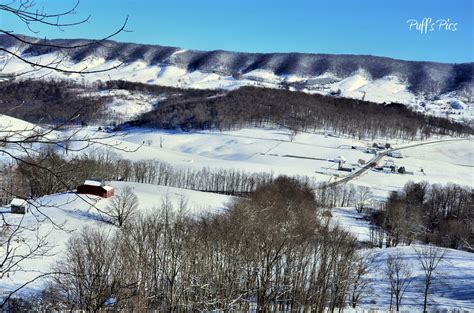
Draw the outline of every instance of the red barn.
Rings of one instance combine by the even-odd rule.
[[[114,188],[111,186],[105,185],[105,183],[100,179],[90,178],[85,181],[84,184],[77,187],[77,193],[80,194],[84,194],[95,195],[100,197],[107,198],[114,196]]]

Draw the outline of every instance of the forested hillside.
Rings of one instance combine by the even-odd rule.
[[[297,132],[308,132],[320,130],[362,138],[373,138],[380,137],[412,139],[419,136],[427,138],[434,134],[439,134],[459,136],[472,133],[472,127],[445,118],[430,116],[415,112],[398,103],[381,104],[365,101],[334,96],[312,95],[300,92],[252,87],[243,87],[234,91],[183,89],[122,81],[99,82],[85,85],[64,80],[24,80],[1,82],[2,104],[0,112],[35,123],[101,123],[106,120],[113,119],[115,113],[107,106],[115,100],[110,91],[123,90],[147,95],[150,102],[159,98],[150,111],[146,112],[126,125],[152,127],[163,129],[176,129],[191,130],[214,129],[225,130],[276,125],[287,127]]]
[[[310,95],[298,92],[250,87],[244,87],[223,96],[193,99],[193,101],[164,101],[153,111],[145,114],[131,125],[148,126],[170,129],[180,128],[185,129],[210,129],[215,128],[224,130],[264,126],[270,124],[275,124],[287,127],[296,131],[313,131],[317,129],[322,129],[361,138],[372,137],[406,138],[411,139],[419,135],[428,137],[435,133],[457,135],[472,133],[472,129],[468,127],[443,118],[429,117],[409,110],[404,105],[395,103],[385,104],[378,104],[360,100],[318,95]]]

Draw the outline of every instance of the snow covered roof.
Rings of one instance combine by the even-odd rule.
[[[111,186],[105,185],[107,186],[102,186],[104,190],[105,189],[107,191],[109,191],[115,189]]]
[[[27,201],[23,199],[15,198],[11,201],[10,205],[13,206],[17,206],[22,207],[20,206],[25,206],[27,205]]]
[[[84,185],[95,186],[102,186],[103,184],[103,182],[99,180],[93,179],[86,179],[84,183]]]

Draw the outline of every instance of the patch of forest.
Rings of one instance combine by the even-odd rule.
[[[20,80],[16,81],[0,81],[0,114],[4,114],[34,123],[44,123],[57,125],[61,124],[80,123],[87,123],[93,120],[99,120],[104,117],[106,104],[111,99],[108,97],[94,96],[86,95],[84,86],[69,80]]]
[[[85,84],[68,80],[54,80],[27,79],[25,80],[14,80],[0,81],[0,113],[14,117],[33,123],[44,123],[56,125],[63,124],[87,124],[92,123],[101,124],[113,113],[107,110],[107,106],[114,98],[106,92],[113,90],[125,90],[159,96],[165,95],[167,99],[175,101],[216,95],[217,91],[201,90],[186,90],[177,88],[122,81],[109,81],[103,82],[99,81],[91,84]]]
[[[425,182],[408,182],[401,191],[393,192],[389,197],[387,203],[382,210],[374,212],[372,217],[373,223],[388,233],[387,246],[396,246],[401,243],[409,245],[416,240],[441,246],[457,249],[464,249],[468,251],[474,251],[474,213],[473,206],[474,194],[471,188],[454,184],[442,185]]]

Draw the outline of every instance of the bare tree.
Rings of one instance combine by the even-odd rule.
[[[432,245],[424,246],[418,248],[414,248],[418,259],[422,267],[424,273],[423,288],[424,301],[423,302],[423,312],[427,312],[428,300],[429,295],[431,286],[432,286],[435,274],[438,267],[445,257],[446,251],[444,248],[436,247]]]
[[[295,127],[291,127],[290,126],[288,135],[290,142],[293,142],[296,137],[297,136],[299,132],[298,128]]]
[[[80,112],[71,115],[67,122],[53,127],[38,127],[33,125],[14,127],[10,125],[0,124],[0,153],[11,158],[13,167],[21,165],[30,168],[35,168],[56,182],[55,186],[62,186],[66,190],[70,190],[69,184],[63,180],[62,168],[55,168],[51,163],[46,164],[35,158],[44,147],[52,147],[66,150],[70,152],[83,150],[95,144],[103,145],[120,149],[115,143],[111,143],[107,138],[111,139],[114,135],[99,136],[81,135],[79,129],[69,132],[61,132],[64,125],[72,124],[78,120]],[[123,24],[113,33],[98,40],[92,40],[76,45],[68,45],[56,44],[52,41],[37,39],[17,34],[14,30],[0,29],[0,33],[12,40],[13,44],[9,47],[0,46],[0,56],[3,60],[0,70],[0,79],[8,79],[17,77],[41,70],[46,70],[45,75],[56,72],[68,74],[89,74],[107,71],[117,68],[118,66],[97,70],[90,70],[86,67],[78,70],[71,69],[64,62],[69,52],[77,49],[95,45],[104,46],[106,40],[124,31],[128,17]],[[34,241],[30,240],[25,240],[26,232],[32,233],[39,227],[38,223],[49,222],[55,227],[63,229],[61,225],[57,224],[40,209],[43,205],[32,199],[31,195],[19,195],[18,187],[7,190],[10,196],[24,198],[36,209],[34,215],[38,225],[25,225],[23,218],[9,217],[4,211],[0,212],[2,219],[0,226],[2,230],[1,245],[7,248],[0,251],[0,280],[21,269],[22,261],[44,255],[47,244],[47,235],[42,235]],[[73,2],[71,9],[61,12],[53,13],[44,8],[38,9],[34,0],[14,0],[0,3],[0,18],[7,15],[16,17],[20,21],[24,23],[33,34],[38,34],[35,28],[39,26],[62,29],[77,26],[89,21],[89,17],[73,21],[63,22],[63,20],[75,14],[80,1]],[[22,56],[22,49],[28,46],[50,49],[57,51],[57,58],[51,61],[33,60]],[[5,69],[12,59],[31,66],[30,70],[22,72],[5,73]],[[47,275],[43,274],[32,279],[11,292],[2,295],[4,301],[0,303],[0,308],[4,307],[7,299],[30,283]],[[95,206],[88,199],[78,196],[91,205]],[[5,172],[1,170],[0,175],[4,176]]]
[[[390,285],[390,290],[391,294],[390,301],[390,310],[392,310],[393,302],[393,298],[395,301],[395,306],[397,311],[399,311],[405,292],[412,281],[412,270],[409,264],[404,257],[400,252],[397,252],[388,256],[386,261],[385,274],[389,281]]]
[[[122,25],[112,33],[100,39],[87,41],[83,43],[71,45],[56,44],[45,39],[37,39],[17,34],[12,30],[0,29],[0,33],[4,34],[17,43],[10,48],[6,47],[0,47],[0,51],[3,55],[5,59],[3,67],[0,71],[0,78],[12,78],[32,73],[41,69],[68,74],[89,74],[109,71],[118,68],[121,64],[104,69],[94,70],[89,70],[86,65],[83,69],[75,70],[68,67],[64,64],[68,51],[91,46],[104,46],[105,41],[124,31],[128,21],[128,16]],[[0,4],[0,17],[3,15],[12,15],[24,23],[33,34],[37,35],[40,32],[34,29],[39,26],[62,29],[78,26],[90,21],[90,15],[86,18],[63,22],[63,20],[77,13],[77,9],[80,3],[78,0],[67,10],[58,12],[51,12],[42,8],[38,9],[34,0],[13,0],[4,4]],[[55,59],[47,61],[35,60],[31,60],[21,55],[21,47],[34,46],[46,48],[56,49],[58,53]],[[4,74],[1,73],[7,64],[14,59],[31,66],[31,70],[25,72]]]
[[[110,204],[105,211],[106,215],[113,219],[113,223],[120,227],[137,211],[138,207],[138,198],[130,186],[125,186],[120,192],[113,197]]]
[[[65,258],[56,265],[55,274],[52,281],[55,287],[59,292],[57,294],[59,301],[66,302],[69,309],[83,309],[96,312],[111,302],[118,302],[129,297],[129,289],[136,284],[130,283],[125,283],[126,272],[122,261],[119,257],[120,237],[98,229],[93,229],[85,228],[78,234],[72,237],[69,241],[65,253]]]
[[[367,276],[371,271],[373,267],[376,256],[375,254],[370,254],[362,255],[358,254],[354,263],[355,268],[351,273],[352,275],[351,280],[350,293],[349,297],[351,306],[354,308],[358,305],[363,296],[367,295],[372,289],[372,282]]]
[[[0,246],[1,250],[0,259],[0,280],[11,275],[18,270],[18,265],[22,263],[24,260],[37,258],[45,256],[50,248],[45,237],[36,234],[35,238],[27,238],[26,234],[30,229],[21,222],[11,223],[8,222],[2,214],[2,223],[0,229]],[[29,244],[22,245],[25,241]]]
[[[372,195],[371,189],[368,187],[364,186],[360,186],[356,188],[355,195],[356,209],[358,213],[361,213],[363,208],[367,203],[370,199]]]

